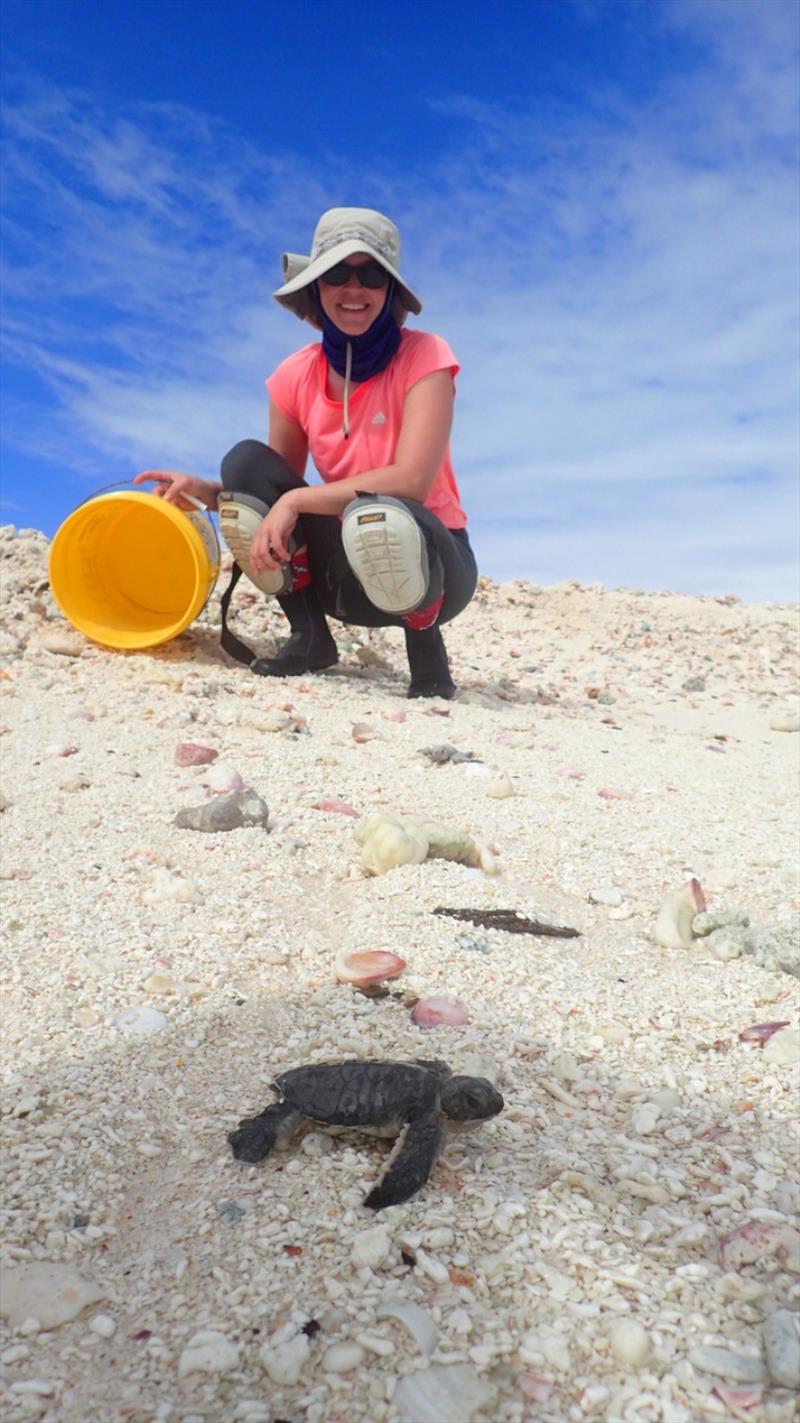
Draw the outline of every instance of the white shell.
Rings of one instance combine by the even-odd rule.
[[[219,1331],[205,1330],[195,1334],[181,1353],[178,1368],[179,1378],[195,1373],[219,1374],[229,1372],[237,1367],[239,1360],[238,1347]]]
[[[449,1365],[433,1365],[424,1370],[402,1378],[395,1391],[392,1401],[404,1423],[469,1423],[473,1416],[494,1398],[494,1390],[480,1377],[472,1366],[460,1363]]]
[[[426,1311],[414,1302],[398,1297],[390,1297],[379,1304],[375,1312],[376,1319],[393,1318],[402,1323],[414,1339],[421,1353],[428,1357],[432,1354],[439,1336],[438,1328]]]
[[[637,1368],[644,1362],[650,1353],[651,1343],[648,1333],[639,1321],[629,1318],[622,1318],[615,1321],[610,1329],[609,1338],[612,1353],[617,1360],[628,1367]]]

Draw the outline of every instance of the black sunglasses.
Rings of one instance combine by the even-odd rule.
[[[353,274],[363,288],[376,289],[386,286],[389,280],[389,274],[378,262],[370,261],[361,265],[351,266],[344,262],[339,263],[321,275],[320,280],[329,285],[343,286]]]

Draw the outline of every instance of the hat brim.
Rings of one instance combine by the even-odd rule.
[[[396,298],[404,310],[418,315],[422,309],[422,304],[394,267],[363,238],[342,241],[314,260],[308,260],[307,265],[274,293],[276,300],[301,318],[309,321],[316,326],[320,324],[310,288],[314,282],[342,260],[357,253],[368,252],[396,281]],[[295,271],[301,260],[292,254],[291,263]]]

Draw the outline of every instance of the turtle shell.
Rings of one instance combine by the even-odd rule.
[[[328,1125],[353,1126],[381,1126],[403,1121],[433,1107],[437,1103],[440,1077],[438,1073],[420,1065],[399,1062],[355,1059],[333,1064],[318,1064],[290,1070],[276,1078],[275,1084],[287,1101],[305,1116]]]

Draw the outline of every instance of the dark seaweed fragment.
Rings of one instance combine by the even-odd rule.
[[[432,911],[435,915],[444,915],[468,922],[483,928],[495,928],[507,932],[566,939],[580,937],[580,932],[574,928],[551,925],[526,918],[513,909],[457,909],[439,906]]]

